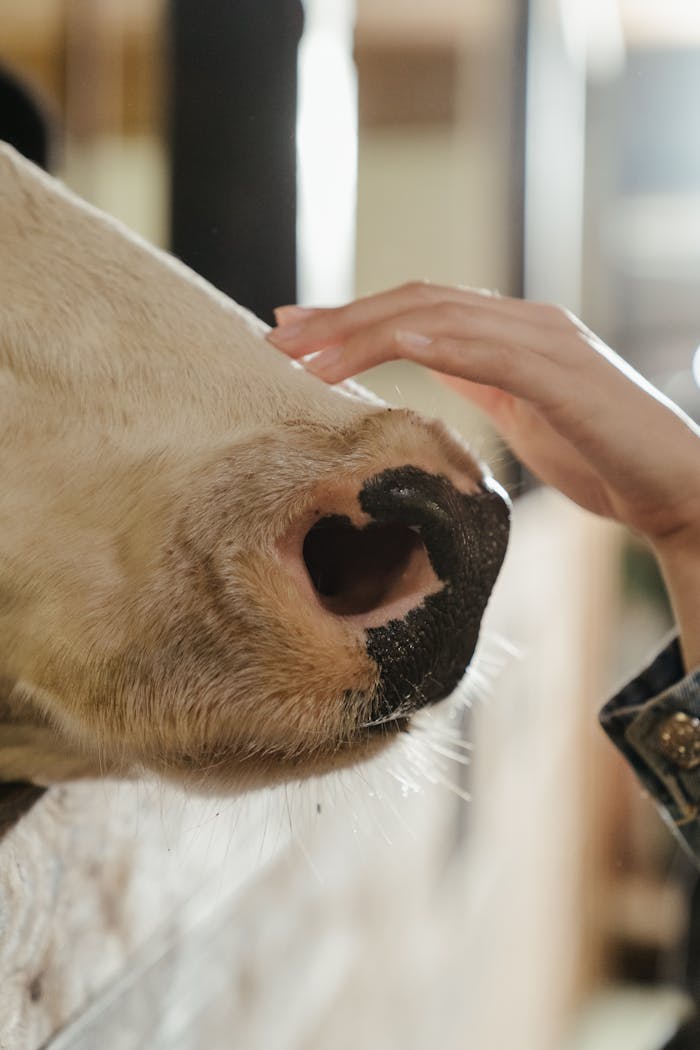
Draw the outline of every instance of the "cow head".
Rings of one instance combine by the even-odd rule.
[[[375,401],[355,388],[329,389],[264,341],[265,326],[172,258],[154,250],[6,148],[0,149],[0,777],[48,782],[78,775],[127,774],[146,768],[205,789],[226,790],[302,777],[367,758],[410,727],[413,713],[453,691],[473,654],[482,614],[505,552],[508,530],[507,499],[459,441],[441,424]]]

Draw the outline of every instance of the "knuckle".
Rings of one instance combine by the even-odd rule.
[[[424,300],[431,300],[433,292],[433,287],[429,281],[425,280],[413,280],[403,284],[401,290],[412,297]]]
[[[563,322],[564,321],[568,321],[569,317],[569,313],[565,306],[557,304],[551,304],[549,310],[549,315],[553,321]]]
[[[503,298],[502,293],[496,289],[494,289],[483,287],[469,287],[465,286],[462,290],[484,299],[492,299]]]
[[[546,303],[534,303],[537,316],[543,320],[552,323],[561,323],[570,320],[570,313],[566,308],[558,304]]]
[[[569,326],[579,327],[580,323],[575,314],[568,308],[564,306],[557,307],[560,320],[564,322]]]

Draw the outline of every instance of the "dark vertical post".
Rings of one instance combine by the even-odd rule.
[[[170,57],[169,130],[171,160],[171,248],[175,254],[212,283],[270,323],[274,306],[296,299],[296,150],[297,50],[303,26],[302,0],[169,0]]]
[[[29,160],[49,171],[55,158],[57,142],[57,129],[50,113],[36,92],[24,81],[4,67],[0,67],[0,140],[10,144]]]
[[[529,0],[518,0],[514,6],[514,36],[512,86],[512,118],[509,219],[512,239],[512,258],[509,290],[511,295],[520,296],[524,295],[525,225],[525,175],[527,79],[528,37],[530,6]]]
[[[516,0],[514,11],[515,18],[512,85],[512,120],[509,218],[512,240],[510,284],[510,294],[519,297],[523,296],[525,287],[525,188],[526,154],[527,88],[530,0]],[[509,489],[513,497],[523,495],[537,486],[538,481],[520,461],[515,460],[512,465]]]

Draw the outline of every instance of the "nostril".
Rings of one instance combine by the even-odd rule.
[[[303,559],[321,604],[334,615],[377,618],[378,613],[383,618],[398,614],[400,605],[405,612],[420,601],[438,583],[420,534],[416,528],[398,523],[370,524],[363,528],[356,528],[348,518],[340,515],[331,515],[321,519],[308,531],[303,544]]]

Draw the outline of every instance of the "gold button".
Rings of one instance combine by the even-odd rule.
[[[683,712],[677,712],[665,720],[657,729],[657,738],[660,750],[672,763],[685,770],[690,770],[700,765],[700,719]]]

